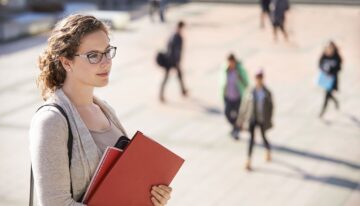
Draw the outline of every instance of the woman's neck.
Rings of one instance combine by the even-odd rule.
[[[94,87],[82,85],[80,84],[75,84],[70,81],[65,81],[65,82],[62,88],[64,92],[74,105],[77,107],[89,106],[93,104],[93,95]]]

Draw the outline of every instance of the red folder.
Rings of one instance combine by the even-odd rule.
[[[85,196],[83,202],[89,206],[152,206],[150,190],[152,186],[161,184],[165,185],[169,185],[180,168],[184,161],[183,159],[153,140],[147,137],[140,132],[136,132],[130,143],[122,154],[114,152],[111,148],[105,152],[103,158],[96,172]]]
[[[93,194],[105,177],[107,173],[111,170],[112,166],[116,163],[117,160],[121,155],[123,151],[117,148],[113,147],[107,147],[100,162],[92,179],[85,194],[83,198],[83,203],[86,203]]]

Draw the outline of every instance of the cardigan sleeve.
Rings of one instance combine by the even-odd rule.
[[[39,110],[35,115],[32,120],[29,133],[30,139],[30,151],[36,194],[38,205],[45,206],[51,205],[56,206],[84,206],[84,204],[79,203],[72,199],[70,189],[71,184],[67,145],[68,135],[68,129],[66,120],[59,111],[54,108],[46,107]]]

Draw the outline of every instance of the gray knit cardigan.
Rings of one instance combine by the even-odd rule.
[[[58,89],[50,99],[44,103],[55,103],[61,106],[67,114],[69,119],[73,137],[71,168],[69,169],[67,148],[68,132],[67,122],[63,115],[54,107],[43,107],[35,114],[31,122],[30,131],[30,153],[33,170],[36,194],[38,205],[45,206],[77,206],[84,205],[79,202],[82,195],[86,189],[97,167],[102,155],[94,141],[89,131],[75,107],[64,93],[62,89]],[[127,134],[118,119],[113,109],[106,103],[98,98],[94,97],[94,101],[106,114],[125,135]],[[70,179],[72,183],[73,197],[71,197],[70,188]]]

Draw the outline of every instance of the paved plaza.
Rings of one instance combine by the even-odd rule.
[[[134,21],[123,31],[112,31],[111,44],[118,47],[118,53],[113,62],[111,81],[108,87],[95,90],[97,95],[107,100],[116,110],[129,135],[140,129],[187,160],[172,184],[174,190],[169,206],[318,206],[360,206],[360,11],[360,7],[300,5],[293,5],[289,13],[287,22],[290,33],[290,42],[286,43],[280,34],[278,43],[273,42],[271,26],[267,24],[264,30],[259,27],[259,9],[257,5],[189,3],[170,8],[167,14],[168,20],[167,24],[152,23],[147,16]],[[31,118],[41,101],[40,94],[35,85],[35,78],[38,72],[36,64],[39,53],[45,48],[47,33],[0,45],[0,165],[0,206],[22,206],[27,204],[29,185],[29,170],[28,131]],[[230,52],[234,52],[244,64],[252,80],[256,70],[262,66],[265,70],[265,80],[274,95],[275,107],[274,128],[267,133],[273,149],[273,162],[265,163],[265,152],[263,148],[261,138],[257,138],[253,156],[253,172],[244,170],[249,136],[248,132],[242,132],[240,141],[235,141],[229,136],[230,128],[224,117],[219,81],[220,67]],[[162,104],[158,101],[160,83],[164,73],[155,63],[155,55],[157,51],[165,48],[167,39],[180,18],[187,23],[185,34],[185,50],[183,62],[185,81],[189,90],[189,98],[182,98],[175,73],[171,76],[165,95],[168,103]],[[334,104],[330,104],[323,121],[318,116],[325,94],[316,84],[319,57],[326,42],[331,39],[339,45],[344,61],[340,75],[340,92],[335,94],[340,102],[340,111],[335,110]]]

